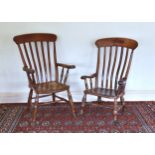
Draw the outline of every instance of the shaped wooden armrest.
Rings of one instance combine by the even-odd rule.
[[[29,87],[32,88],[34,83],[35,83],[34,80],[34,76],[35,70],[31,69],[26,66],[24,66],[23,69],[27,74],[27,75],[29,82]]]
[[[71,65],[59,63],[57,63],[57,66],[63,67],[69,69],[74,69],[75,67],[75,65]]]
[[[59,78],[59,82],[65,84],[67,82],[69,71],[69,69],[73,69],[76,67],[73,65],[64,64],[60,63],[57,63],[57,66],[60,67],[61,67],[61,73]],[[66,71],[65,72],[65,70],[66,70]]]
[[[34,74],[35,70],[29,68],[25,66],[24,68],[23,66],[23,70],[27,72],[29,74]]]
[[[82,78],[83,80],[88,78],[92,78],[96,77],[96,73],[93,74],[88,76],[87,75],[81,76],[81,80]]]
[[[93,74],[89,76],[85,75],[86,76],[81,76],[81,79],[84,80],[85,85],[85,89],[90,89],[88,88],[92,89],[93,87],[93,80],[92,79],[96,77],[96,73]]]

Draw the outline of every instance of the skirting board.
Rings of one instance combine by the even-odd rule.
[[[155,90],[128,90],[127,92],[126,90],[125,99],[127,101],[155,101]],[[0,103],[23,103],[27,102],[28,94],[29,93],[22,93],[16,92],[18,93],[0,93]],[[72,91],[73,100],[76,102],[80,102],[82,98],[83,93],[76,91]],[[90,101],[96,99],[96,97],[90,96],[88,96],[88,101]],[[67,95],[63,93],[64,94],[60,94],[65,97]]]

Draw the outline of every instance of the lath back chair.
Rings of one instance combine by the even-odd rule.
[[[81,79],[83,79],[85,83],[85,87],[84,94],[82,101],[82,105],[81,114],[83,114],[85,105],[86,105],[86,99],[87,95],[93,95],[97,96],[98,100],[98,102],[101,101],[102,97],[105,98],[114,99],[114,110],[113,108],[114,121],[117,121],[117,115],[119,110],[124,109],[125,104],[124,100],[125,88],[126,83],[133,55],[135,49],[137,48],[138,44],[135,40],[130,39],[126,38],[103,38],[105,39],[100,39],[95,42],[96,45],[98,49],[97,64],[95,73],[89,76],[82,76]],[[120,98],[120,104],[116,101]]]
[[[23,69],[26,73],[28,78],[30,91],[29,93],[28,102],[28,108],[29,110],[32,105],[33,107],[33,121],[37,120],[36,119],[36,115],[39,101],[40,98],[50,96],[52,97],[52,103],[54,103],[58,102],[57,98],[61,101],[69,102],[70,103],[73,116],[75,116],[75,111],[71,93],[68,85],[66,84],[69,72],[69,69],[72,69],[76,67],[74,65],[70,65],[59,63],[57,62],[56,47],[56,43],[57,37],[55,34],[41,33],[33,33],[31,34],[26,34],[15,36],[14,39],[15,42],[18,46],[23,63],[24,66]],[[66,100],[66,99],[56,95],[56,93],[61,92],[63,91],[67,91],[68,99],[70,100]],[[35,102],[33,103],[32,101],[34,98]]]

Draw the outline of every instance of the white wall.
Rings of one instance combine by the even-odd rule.
[[[97,50],[94,44],[95,40],[100,38],[107,37],[126,37],[135,39],[139,42],[139,46],[136,51],[133,60],[130,72],[126,89],[126,100],[155,100],[155,86],[154,82],[155,78],[155,50],[154,46],[155,38],[154,40],[155,32],[155,23],[106,23],[102,22],[96,23],[71,23],[64,23],[0,23],[0,102],[25,102],[27,95],[28,91],[26,75],[22,70],[22,64],[20,56],[17,47],[11,38],[16,35],[25,33],[40,32],[46,32],[53,33],[57,34],[58,38],[57,44],[58,60],[60,62],[62,62],[76,65],[78,67],[74,70],[71,70],[68,83],[71,85],[71,90],[75,101],[80,101],[82,96],[82,90],[84,89],[84,85],[82,80],[80,80],[80,76],[84,74],[89,74],[95,72],[96,58]]]

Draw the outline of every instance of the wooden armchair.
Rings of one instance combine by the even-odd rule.
[[[98,101],[101,101],[102,97],[105,98],[114,99],[114,110],[113,108],[114,121],[117,121],[117,117],[118,111],[122,109],[123,110],[125,105],[124,98],[125,91],[125,87],[128,75],[134,50],[138,45],[138,44],[135,40],[124,38],[106,38],[104,39],[100,39],[96,41],[96,45],[98,49],[97,64],[95,73],[89,76],[82,76],[81,79],[83,79],[85,83],[85,87],[84,94],[82,101],[82,105],[81,114],[83,114],[85,105],[86,105],[86,99],[87,95],[93,95],[98,97]],[[116,101],[120,98],[120,104]]]
[[[39,33],[35,33],[33,34],[25,34],[17,36],[14,37],[14,41],[18,46],[23,63],[24,66],[23,69],[26,72],[29,83],[30,93],[29,91],[28,104],[28,108],[29,110],[32,105],[34,107],[33,114],[33,121],[37,120],[36,119],[36,115],[39,101],[39,99],[43,97],[52,96],[52,103],[56,103],[58,101],[63,101],[68,102],[71,106],[72,113],[75,118],[75,111],[71,93],[68,85],[66,85],[67,80],[69,72],[69,70],[75,68],[75,66],[74,65],[70,65],[59,63],[57,62],[56,49],[56,44],[57,36],[54,34]],[[68,99],[70,100],[67,100],[61,97],[56,95],[56,93],[61,92],[63,91],[67,91]],[[35,102],[33,103],[32,101],[34,98]],[[55,100],[58,99],[60,100]]]

